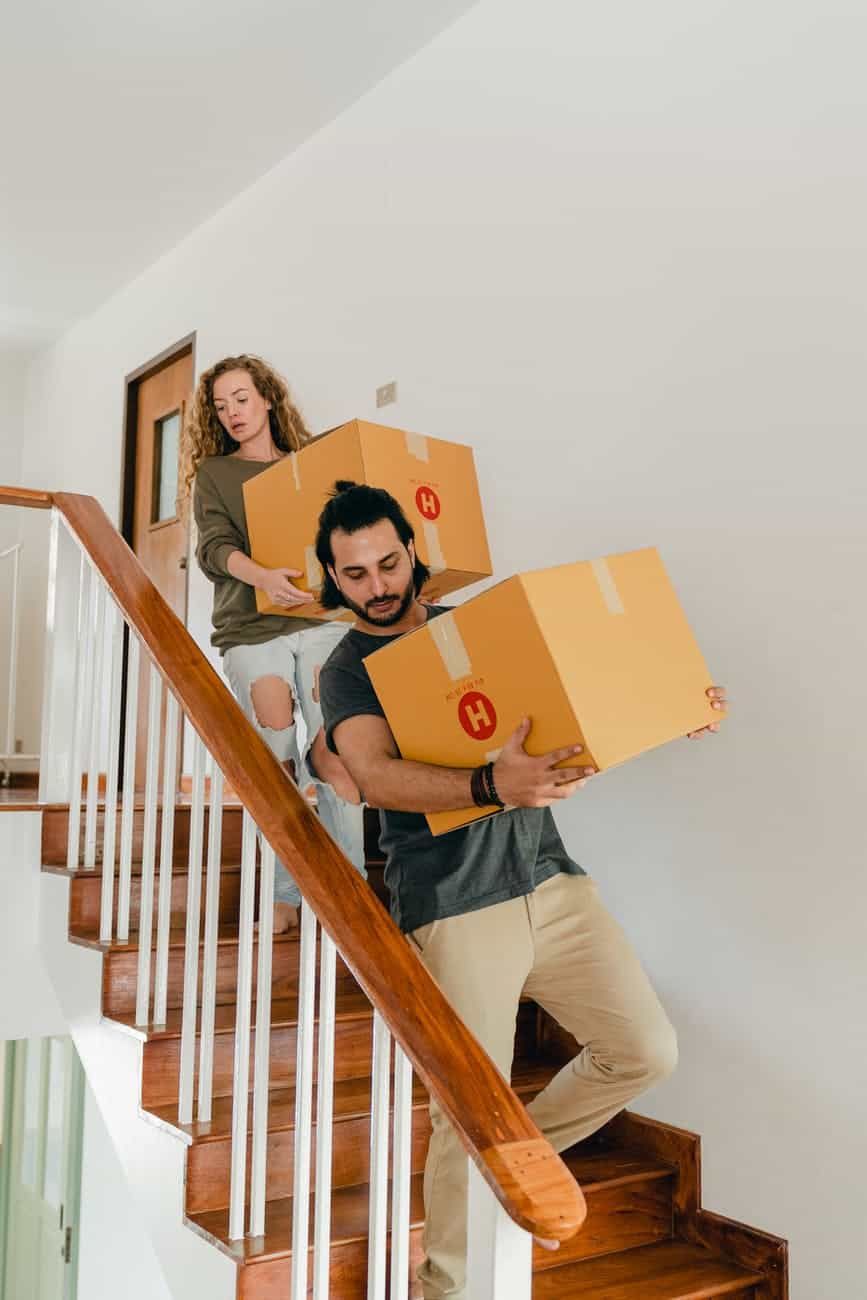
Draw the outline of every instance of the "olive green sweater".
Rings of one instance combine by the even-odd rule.
[[[267,463],[240,459],[230,456],[216,456],[203,459],[196,474],[193,501],[198,536],[196,554],[200,568],[214,585],[213,624],[212,644],[223,654],[230,647],[241,644],[259,644],[280,635],[296,632],[319,625],[315,620],[260,613],[256,608],[255,588],[230,574],[226,566],[229,555],[236,549],[249,556],[250,550],[242,488],[243,483],[269,467]]]

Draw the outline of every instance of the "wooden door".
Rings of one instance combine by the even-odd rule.
[[[81,1143],[83,1128],[83,1071],[70,1038],[28,1039],[9,1045],[10,1054],[8,1086],[11,1090],[11,1108],[6,1134],[9,1145],[6,1206],[4,1283],[6,1297],[31,1297],[35,1300],[72,1300],[76,1293],[80,1189]]]
[[[188,532],[187,522],[179,516],[177,505],[179,440],[186,408],[193,394],[193,358],[190,344],[135,381],[128,434],[127,476],[132,480],[125,485],[132,506],[127,538],[146,572],[182,622],[186,621]],[[149,678],[148,664],[143,664],[139,687],[136,756],[136,786],[142,789],[145,781]]]

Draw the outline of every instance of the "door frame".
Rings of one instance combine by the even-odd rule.
[[[196,373],[196,330],[171,345],[124,377],[124,410],[122,439],[120,532],[132,549],[135,491],[136,444],[138,409],[138,391],[141,383],[188,353],[191,357],[194,380]]]
[[[49,1082],[45,1073],[46,1046],[52,1038],[67,1042],[69,1047],[68,1112],[65,1117],[67,1142],[63,1160],[64,1180],[62,1195],[64,1230],[71,1226],[70,1255],[64,1274],[63,1295],[59,1300],[77,1300],[81,1226],[81,1190],[84,1134],[85,1078],[84,1070],[74,1042],[69,1036],[51,1035],[23,1040],[9,1040],[1,1045],[5,1048],[2,1120],[2,1154],[0,1158],[0,1300],[16,1300],[7,1295],[8,1235],[11,1209],[11,1163],[14,1127],[16,1122],[15,1096],[17,1059],[23,1044],[30,1050],[37,1042],[43,1055],[40,1086],[45,1090]]]
[[[135,478],[137,449],[138,395],[141,383],[187,354],[191,357],[193,379],[195,383],[197,332],[192,331],[126,375],[124,379],[124,403],[121,468],[120,515],[119,528],[124,539],[132,550],[136,482]],[[123,779],[123,766],[125,750],[126,706],[128,675],[129,635],[125,628],[122,667],[120,732],[119,741],[119,784]],[[185,573],[184,616],[185,624],[189,606],[189,569]]]

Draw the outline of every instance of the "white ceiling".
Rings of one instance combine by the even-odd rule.
[[[142,271],[232,197],[252,183],[471,6],[471,0],[213,0],[10,0],[3,13],[0,65],[0,347],[34,346],[55,336]]]

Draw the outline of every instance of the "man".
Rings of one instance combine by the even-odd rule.
[[[403,761],[366,672],[365,657],[444,611],[417,599],[429,572],[415,554],[413,530],[396,501],[384,490],[340,482],[320,517],[316,551],[325,576],[320,600],[327,608],[348,607],[358,620],[321,669],[320,692],[327,743],[339,755],[368,803],[379,808],[392,914],[467,1026],[474,1032],[505,1077],[510,1076],[518,1001],[525,992],[551,1013],[584,1047],[527,1108],[558,1152],[593,1133],[649,1085],[669,1075],[676,1063],[675,1033],[626,938],[600,902],[593,882],[565,852],[549,806],[576,794],[594,770],[580,762],[580,745],[533,758],[523,750],[532,722],[524,718],[487,774],[494,784],[479,786],[479,771]],[[425,1259],[419,1274],[426,1300],[465,1300],[467,1158],[457,1137],[434,1101],[431,1106],[433,1131],[425,1170]],[[492,793],[511,810],[435,839],[422,813],[490,804]],[[721,708],[725,691],[711,687],[708,693]],[[557,768],[556,763],[570,759],[574,766]]]

